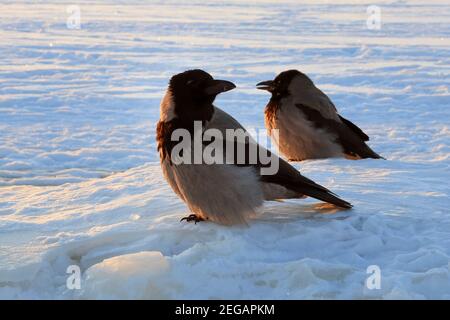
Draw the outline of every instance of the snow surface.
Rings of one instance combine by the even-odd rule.
[[[449,210],[450,124],[450,6],[447,1],[375,1],[382,11],[381,30],[369,30],[366,25],[368,2],[351,0],[298,3],[294,1],[170,1],[77,1],[81,10],[81,30],[68,29],[66,25],[68,1],[1,1],[0,13],[0,298],[35,298],[56,299],[91,298],[271,298],[283,299],[312,298],[450,299],[450,214]],[[159,115],[159,102],[171,75],[197,66],[218,77],[234,81],[239,88],[223,95],[215,102],[249,128],[263,128],[263,109],[269,96],[253,86],[287,68],[297,68],[306,73],[331,97],[343,115],[360,125],[371,137],[370,145],[389,161],[373,160],[352,161],[340,160],[309,161],[296,165],[305,175],[326,186],[354,204],[354,210],[336,212],[313,199],[268,203],[261,216],[252,221],[249,227],[225,227],[209,223],[189,224],[178,221],[189,213],[186,206],[172,192],[161,175],[155,143],[155,124]],[[66,288],[68,265],[80,265],[82,275],[80,291]],[[379,265],[381,272],[381,289],[369,290],[365,284],[369,265]]]

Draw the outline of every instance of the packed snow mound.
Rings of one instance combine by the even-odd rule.
[[[131,254],[122,255],[106,259],[99,263],[92,266],[86,270],[82,296],[83,298],[100,299],[140,299],[144,298],[151,299],[161,299],[169,297],[162,291],[172,289],[161,284],[161,278],[169,270],[169,263],[160,252],[140,252]]]
[[[262,0],[245,3],[235,0],[216,2],[174,0],[127,3],[123,1],[78,1],[81,17],[80,29],[67,28],[71,2],[25,1],[3,4],[0,13],[0,152],[0,298],[61,299],[99,298],[232,299],[296,299],[301,298],[450,299],[450,203],[449,199],[450,139],[450,20],[447,1],[377,1],[381,11],[381,29],[367,28],[369,1],[307,2]],[[255,89],[255,84],[293,67],[307,73],[320,88],[329,95],[343,116],[357,124],[370,136],[369,146],[389,160],[348,161],[341,158],[295,163],[304,175],[327,187],[354,205],[352,210],[339,210],[312,199],[267,203],[260,214],[247,226],[225,227],[210,223],[180,223],[181,218],[191,214],[163,179],[155,142],[155,125],[159,116],[159,103],[171,75],[192,68],[203,68],[214,76],[233,81],[238,88],[218,97],[215,104],[238,119],[248,129],[263,130],[263,110],[270,96]],[[67,285],[73,267],[79,268],[80,290]]]

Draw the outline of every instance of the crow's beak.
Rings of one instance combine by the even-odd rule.
[[[269,92],[273,90],[274,89],[274,85],[273,80],[267,80],[269,81],[264,81],[257,84],[257,89],[269,91]]]
[[[205,93],[209,95],[215,95],[219,94],[223,92],[229,91],[237,87],[232,83],[232,82],[224,80],[212,80],[207,83],[207,84],[204,90]]]

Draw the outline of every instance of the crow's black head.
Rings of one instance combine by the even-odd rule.
[[[170,81],[169,86],[175,106],[176,110],[201,108],[212,104],[218,94],[231,90],[236,86],[231,82],[223,80],[215,80],[211,75],[204,71],[199,69],[195,70],[189,70],[173,76]]]
[[[272,95],[272,98],[279,99],[287,96],[293,92],[288,91],[291,87],[291,84],[294,79],[301,79],[301,82],[307,84],[312,84],[312,81],[304,74],[297,70],[289,70],[282,72],[273,80],[264,81],[257,84],[257,88],[263,90],[269,91]]]

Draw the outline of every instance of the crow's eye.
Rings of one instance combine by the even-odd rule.
[[[188,80],[186,83],[186,85],[190,85],[195,81],[193,80]]]

